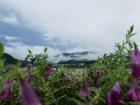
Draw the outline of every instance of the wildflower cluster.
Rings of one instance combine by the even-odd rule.
[[[108,54],[104,54],[103,57],[98,58],[95,63],[90,66],[91,67],[86,67],[81,70],[81,73],[77,73],[75,69],[68,68],[64,65],[59,65],[55,67],[50,66],[47,62],[47,48],[45,48],[43,53],[37,55],[33,55],[31,50],[28,50],[29,54],[25,59],[24,63],[25,63],[26,67],[21,67],[21,63],[19,62],[15,65],[8,65],[4,63],[4,59],[2,57],[4,50],[4,46],[0,43],[0,105],[59,105],[140,105],[140,93],[139,89],[140,85],[139,83],[140,75],[140,53],[138,47],[135,42],[130,39],[136,33],[133,33],[133,26],[131,26],[126,35],[126,40],[122,41],[123,42],[115,44],[115,52]]]

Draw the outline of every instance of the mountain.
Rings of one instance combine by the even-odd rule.
[[[95,60],[80,60],[71,59],[71,60],[65,61],[61,61],[57,64],[91,64],[95,63]]]
[[[6,53],[5,52],[2,56],[3,60],[4,58],[4,63],[7,64],[12,64],[16,65],[19,61],[23,64],[21,65],[24,66],[24,62],[21,60],[19,60],[10,55]]]
[[[72,62],[76,63],[80,63],[94,61],[96,58],[96,53],[92,51],[82,51],[80,52],[65,52],[55,56],[49,58],[49,61],[53,63],[57,63],[55,64],[59,63],[61,64],[64,63],[72,63]]]
[[[78,57],[90,54],[94,54],[94,52],[89,51],[91,52],[85,51],[81,52],[77,52],[71,53],[62,53],[63,56],[68,57]]]
[[[54,57],[54,61],[50,62],[52,61],[49,61],[49,64],[92,64],[96,61],[93,59],[91,60],[87,58],[88,59],[84,59],[89,55],[93,55],[95,53],[93,52],[83,51],[85,52],[68,53],[65,53],[67,52],[60,54],[62,55],[58,55]],[[4,63],[7,64],[15,64],[13,65],[18,64],[16,63],[20,61],[22,64],[22,66],[25,66],[24,61],[17,59],[10,55],[6,53],[4,53],[2,57],[4,59]],[[57,63],[54,63],[55,60]]]

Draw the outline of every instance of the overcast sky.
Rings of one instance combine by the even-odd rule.
[[[140,45],[140,5],[139,7],[140,1],[138,0],[0,0],[0,30],[1,40],[6,46],[5,51],[11,54],[16,57],[22,58],[23,59],[27,53],[27,49],[31,48],[35,53],[41,52],[44,46],[48,46],[49,51],[50,55],[54,55],[62,52],[77,51],[87,51],[85,50],[91,51],[98,52],[98,55],[108,52],[112,51],[114,47],[114,43],[123,40],[125,36],[126,32],[130,25],[135,25],[135,31],[137,34],[134,38]]]

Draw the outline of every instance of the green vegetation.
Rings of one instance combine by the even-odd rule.
[[[90,65],[90,67],[84,67],[81,73],[77,73],[73,68],[69,68],[64,65],[59,65],[55,68],[50,67],[47,62],[47,48],[44,49],[44,53],[36,55],[33,55],[31,50],[28,50],[29,54],[25,60],[26,68],[22,68],[20,61],[15,65],[4,64],[2,57],[4,50],[4,45],[0,44],[0,82],[1,85],[0,90],[0,105],[21,105],[19,104],[28,105],[86,105],[140,105],[140,93],[136,90],[140,88],[133,83],[139,83],[140,61],[140,54],[138,51],[137,46],[135,42],[130,39],[136,33],[133,33],[133,26],[131,26],[126,35],[126,39],[119,43],[115,44],[115,51],[112,53],[103,55],[103,56],[98,58],[94,64]],[[129,91],[130,89],[134,92]],[[135,63],[138,62],[138,64]]]

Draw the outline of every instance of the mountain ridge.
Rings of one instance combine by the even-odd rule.
[[[75,59],[72,58],[68,60],[64,60],[64,59],[59,61],[57,64],[82,64],[80,63],[86,64],[90,64],[95,62],[95,60],[94,60],[80,59],[82,60],[78,59],[79,60]],[[21,62],[23,67],[24,66],[25,66],[24,60],[20,60],[16,58],[15,58],[9,54],[8,53],[4,53],[2,56],[3,60],[4,58],[4,63],[7,64],[14,64],[15,65],[19,62]],[[49,62],[49,64],[54,64],[56,63]],[[74,54],[73,52],[72,54]],[[83,54],[82,52],[81,54]],[[70,53],[70,55],[71,55],[71,54]]]

